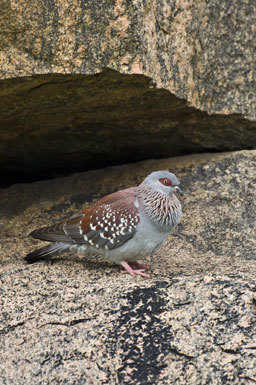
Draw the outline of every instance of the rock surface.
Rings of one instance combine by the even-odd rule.
[[[4,384],[158,384],[254,384],[256,380],[256,323],[255,204],[255,169],[256,151],[242,151],[225,154],[209,154],[151,161],[88,172],[54,180],[13,186],[0,192],[1,269],[0,344],[1,349],[0,376]],[[159,169],[170,169],[179,176],[185,195],[182,201],[184,214],[182,221],[157,254],[148,259],[152,266],[151,280],[121,275],[118,267],[103,261],[89,260],[82,261],[69,253],[61,257],[31,265],[24,264],[22,257],[41,243],[27,237],[28,233],[39,226],[51,223],[78,211],[87,203],[115,190],[138,184],[148,172]]]
[[[255,0],[245,0],[237,2],[211,0],[204,3],[185,0],[172,1],[160,0],[148,2],[135,0],[127,2],[121,0],[104,2],[67,0],[63,1],[36,2],[0,0],[1,17],[0,24],[0,166],[7,177],[24,179],[27,174],[35,179],[54,176],[80,169],[131,162],[157,157],[164,157],[208,151],[236,150],[256,147],[256,111],[254,43],[255,16]],[[114,71],[101,71],[106,67]]]
[[[50,2],[27,3],[26,1],[1,0],[1,29],[0,42],[2,79],[50,73],[80,73],[94,74],[106,66],[122,73],[141,74],[151,77],[158,87],[167,89],[179,97],[186,100],[194,106],[210,113],[237,113],[256,117],[252,98],[256,96],[252,85],[255,78],[254,44],[255,12],[255,0],[243,0],[236,2],[211,0],[206,3],[181,0],[171,2],[167,0],[145,2],[116,0],[98,3],[92,0],[84,2],[69,0],[64,1],[54,0]]]

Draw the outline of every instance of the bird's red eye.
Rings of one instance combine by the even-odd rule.
[[[172,186],[172,183],[170,179],[168,178],[162,178],[158,180],[165,186]]]

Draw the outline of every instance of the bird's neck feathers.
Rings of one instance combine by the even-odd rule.
[[[165,194],[155,190],[143,183],[137,187],[137,197],[145,212],[148,218],[158,225],[166,227],[172,227],[176,225],[179,221],[181,216],[181,206],[179,201],[175,195],[168,196]]]

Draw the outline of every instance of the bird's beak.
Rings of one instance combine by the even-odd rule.
[[[174,188],[176,192],[181,193],[179,194],[184,195],[183,191],[177,186],[174,187]]]

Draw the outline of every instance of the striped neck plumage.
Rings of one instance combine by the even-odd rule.
[[[155,190],[143,183],[137,187],[137,197],[140,203],[144,209],[146,216],[154,222],[154,223],[163,227],[173,227],[177,225],[180,219],[182,211],[180,203],[176,196],[173,194],[170,196]]]

